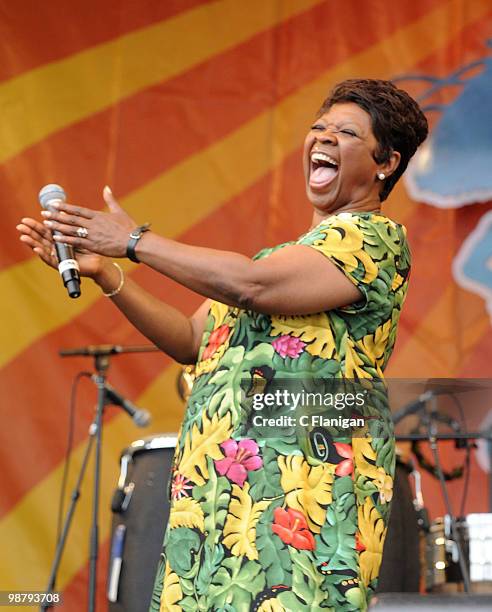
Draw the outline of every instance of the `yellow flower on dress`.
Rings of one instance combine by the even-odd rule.
[[[383,519],[374,505],[372,499],[369,495],[365,500],[365,504],[358,506],[358,517],[359,541],[364,549],[360,554],[359,559],[361,581],[367,586],[373,579],[378,577],[381,562],[385,536],[386,536],[386,527]]]
[[[356,226],[352,220],[344,220],[338,216],[335,226],[324,229],[321,224],[319,229],[326,234],[326,238],[318,240],[313,243],[314,247],[343,263],[346,272],[352,272],[358,268],[359,262],[363,265],[365,272],[363,282],[368,283],[372,282],[377,276],[378,272],[378,268],[367,252],[363,250],[363,232]]]
[[[160,612],[179,612],[183,609],[177,604],[183,597],[183,593],[180,585],[178,576],[172,571],[168,561],[166,563],[165,570],[164,585],[161,597]]]
[[[301,511],[305,516],[311,531],[319,534],[326,517],[326,506],[332,502],[332,495],[331,490],[334,477],[335,465],[326,463],[312,468],[301,455],[290,455],[286,456],[280,455],[277,460],[281,473],[281,485],[286,494],[285,499],[287,506],[293,509]]]
[[[386,474],[386,473],[382,467],[378,467],[378,474],[374,481],[379,491],[380,496],[380,500],[382,504],[390,502],[393,496],[393,480],[390,475]]]
[[[270,598],[263,602],[258,609],[258,612],[286,612],[286,610],[278,600],[274,598]]]

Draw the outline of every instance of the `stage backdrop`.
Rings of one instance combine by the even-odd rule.
[[[253,254],[262,247],[294,238],[307,229],[311,213],[304,192],[301,163],[302,138],[323,98],[333,84],[348,77],[396,78],[427,107],[434,135],[385,205],[384,212],[407,226],[413,254],[412,282],[388,376],[397,377],[488,377],[492,361],[492,211],[492,61],[487,41],[492,35],[491,0],[398,0],[390,4],[381,0],[217,0],[63,1],[0,1],[0,204],[1,208],[0,277],[1,312],[0,371],[1,408],[0,589],[35,589],[44,587],[54,550],[58,496],[66,446],[70,389],[75,373],[94,368],[90,358],[60,359],[59,348],[107,343],[130,345],[144,342],[94,285],[84,280],[81,299],[69,300],[56,272],[43,266],[18,240],[15,227],[22,216],[39,215],[38,188],[52,181],[64,186],[71,202],[102,209],[102,187],[109,184],[119,201],[138,222],[152,221],[154,231],[185,242]],[[105,419],[101,527],[102,582],[109,538],[109,499],[116,483],[119,452],[139,436],[178,429],[183,408],[174,388],[179,368],[160,353],[114,357],[108,379],[124,394],[153,413],[153,426],[139,431],[117,408],[109,408]],[[57,584],[65,593],[65,610],[84,610],[90,506],[90,477],[85,484]],[[126,275],[189,315],[202,299],[143,267],[122,262]],[[81,461],[95,402],[95,391],[87,380],[81,384],[77,404],[70,484]],[[485,477],[474,458],[466,511],[486,511]],[[425,493],[435,515],[444,511],[435,481],[425,479]],[[452,500],[457,507],[461,483],[452,487]],[[445,449],[451,466],[463,456]]]

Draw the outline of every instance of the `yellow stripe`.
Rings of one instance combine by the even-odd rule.
[[[123,205],[136,219],[154,219],[154,230],[171,237],[176,236],[205,217],[256,181],[299,147],[306,127],[320,100],[334,82],[355,74],[382,78],[404,72],[448,42],[450,36],[458,33],[458,25],[442,28],[442,23],[454,24],[453,17],[464,0],[451,0],[431,13],[361,53],[336,66],[281,102],[274,108],[261,114],[220,141],[191,157],[121,201]],[[38,338],[65,324],[92,304],[101,293],[85,281],[83,298],[68,303],[55,273],[32,259],[7,269],[0,273],[0,295],[8,295],[10,299],[0,302],[0,320],[10,320],[9,328],[4,330],[1,346],[0,367],[13,358]],[[469,6],[461,22],[462,27],[477,19],[490,8],[487,0],[478,0]],[[12,313],[10,304],[16,304],[16,310]],[[237,164],[238,154],[242,164]]]
[[[2,120],[0,124],[0,163],[8,159],[54,132],[104,109],[143,89],[166,80],[293,16],[319,4],[322,0],[249,0],[246,4],[234,0],[224,0],[206,4],[159,23],[81,52],[73,56],[27,72],[0,85],[0,102],[2,109]]]
[[[2,546],[0,562],[1,589],[6,590],[24,589],[41,590],[46,587],[50,567],[54,554],[57,508],[63,466],[61,463],[44,479],[32,489],[0,523],[0,539]],[[153,424],[151,429],[137,430],[126,415],[120,414],[103,427],[103,455],[101,491],[100,537],[101,544],[108,536],[110,529],[110,500],[118,479],[120,452],[133,441],[154,432],[176,432],[182,419],[183,405],[173,390],[179,368],[171,365],[139,398],[140,405],[153,408]],[[92,463],[90,463],[66,547],[57,583],[58,590],[63,590],[87,562],[92,496]],[[84,454],[86,441],[75,449],[72,455],[70,494]],[[166,398],[164,406],[161,398]]]

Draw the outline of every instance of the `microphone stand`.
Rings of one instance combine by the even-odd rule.
[[[54,591],[56,582],[57,574],[77,503],[80,497],[80,491],[94,442],[95,440],[95,452],[91,525],[90,538],[90,556],[88,606],[89,612],[95,612],[96,606],[97,565],[98,561],[99,533],[100,478],[102,453],[102,430],[104,409],[106,405],[111,403],[106,385],[106,374],[110,364],[110,357],[117,354],[139,352],[158,352],[157,348],[152,346],[138,347],[125,347],[109,345],[98,345],[60,351],[60,356],[92,356],[94,359],[96,374],[90,378],[95,382],[98,391],[95,418],[89,429],[89,438],[75,487],[72,493],[69,507],[66,514],[61,535],[57,545],[48,583],[45,593],[49,594]],[[40,608],[43,612],[53,608],[53,603],[43,603]]]
[[[106,373],[109,367],[110,354],[97,354],[95,357],[95,368],[97,373],[95,379],[95,383],[98,390],[98,398],[96,412],[96,417],[94,422],[95,430],[95,454],[93,488],[92,521],[90,543],[89,594],[88,608],[89,612],[95,612],[96,593],[97,587],[97,570],[99,539],[99,527],[98,523],[100,498],[100,480],[102,449],[102,423],[105,404],[106,404]]]

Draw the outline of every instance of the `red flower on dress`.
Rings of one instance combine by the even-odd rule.
[[[343,443],[336,443],[335,441],[334,445],[339,456],[344,457],[344,458],[337,466],[335,470],[335,474],[339,476],[343,476],[352,475],[354,467],[353,464],[353,452],[352,448],[349,444]]]
[[[227,339],[230,333],[231,329],[228,325],[224,324],[219,327],[212,332],[208,340],[208,343],[204,351],[202,356],[202,360],[205,360],[211,357],[217,350]]]
[[[366,546],[361,541],[359,532],[356,532],[355,537],[355,547],[357,552],[362,552],[366,550]]]
[[[286,510],[277,507],[274,512],[274,523],[272,526],[272,531],[279,536],[282,541],[298,549],[307,550],[314,550],[316,546],[314,538],[308,527],[305,517],[300,511],[290,508]]]
[[[230,439],[220,445],[225,454],[225,458],[220,460],[215,460],[215,466],[218,472],[221,476],[225,476],[235,483],[242,487],[247,477],[249,471],[257,470],[263,466],[263,461],[259,454],[259,448],[256,442],[251,439],[244,439],[237,442],[233,439]]]
[[[192,489],[194,487],[188,482],[190,481],[183,476],[177,472],[171,485],[171,496],[173,500],[181,499],[183,497],[189,497],[188,489]]]

